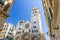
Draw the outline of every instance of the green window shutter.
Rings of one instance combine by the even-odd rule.
[[[52,0],[50,0],[50,3],[52,3]]]
[[[51,20],[49,15],[48,17],[48,21],[49,25],[51,24]]]
[[[50,35],[52,33],[51,28],[51,20],[49,15],[48,17],[48,23],[50,30]]]
[[[4,5],[5,0],[0,0],[0,4],[3,5]]]
[[[53,19],[53,14],[51,8],[49,6],[49,10],[51,18]]]

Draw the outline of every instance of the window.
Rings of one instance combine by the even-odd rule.
[[[8,24],[7,27],[9,26]]]
[[[13,30],[14,29],[11,29],[11,33]]]
[[[7,28],[6,29],[7,31]]]
[[[22,25],[23,21],[20,21],[19,24]]]
[[[5,30],[5,27],[3,27],[3,30]]]
[[[11,28],[8,30],[11,31]]]
[[[4,6],[3,11],[7,12],[8,8],[10,7],[10,3],[8,3],[8,4]]]
[[[14,29],[14,26],[13,27]]]
[[[48,23],[50,30],[50,35],[51,33],[51,20],[49,15],[48,18]]]
[[[22,23],[19,24],[22,25]]]
[[[33,28],[36,28],[36,26],[33,26]]]
[[[21,28],[18,29],[21,30]]]
[[[33,12],[34,14],[34,11]]]
[[[14,30],[11,28],[8,30],[12,32]]]
[[[50,19],[51,20],[49,15],[48,18],[48,23],[50,23]]]
[[[0,4],[3,5],[4,5],[5,0],[0,0]]]
[[[6,25],[5,26],[6,28]]]
[[[37,22],[32,22],[35,23]]]
[[[50,3],[52,3],[52,0],[50,0]]]
[[[37,13],[37,10],[35,10],[35,13]]]
[[[36,16],[36,14],[33,15]]]
[[[29,31],[30,33],[30,30]]]
[[[29,25],[28,22],[25,26],[25,28],[29,28]]]
[[[12,38],[8,36],[7,35],[6,40],[12,40]]]
[[[38,32],[38,30],[32,30],[32,33],[34,33]]]
[[[44,3],[45,5],[45,0]]]
[[[49,15],[48,17],[48,24],[50,28],[51,26],[51,20]]]
[[[20,34],[22,32],[17,32],[17,34]]]
[[[24,30],[21,32],[24,33]]]
[[[46,9],[46,13],[48,10],[49,9]]]
[[[52,19],[53,19],[53,15],[51,14],[53,14],[50,7],[49,8],[50,14]]]
[[[12,33],[8,32],[8,34],[12,35]]]
[[[50,0],[50,3],[52,7],[52,0]]]
[[[23,23],[23,21],[22,21],[18,23]]]

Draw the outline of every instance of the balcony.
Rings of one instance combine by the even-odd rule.
[[[0,7],[0,15],[3,14],[5,15],[3,16],[7,16],[8,18],[8,16],[7,12],[5,12],[1,9],[3,8],[1,4]]]

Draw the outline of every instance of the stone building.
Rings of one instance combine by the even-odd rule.
[[[59,18],[60,11],[60,7],[59,9],[60,5],[60,0],[42,0],[43,8],[44,8],[44,12],[46,20],[46,21],[48,28],[49,31],[48,34],[50,38],[50,40],[60,40],[58,35],[60,35],[60,31],[59,33],[60,30],[59,25],[60,24],[58,20],[59,20],[60,16]]]
[[[40,12],[38,7],[34,7],[33,9],[32,7],[31,16],[31,26],[32,24],[31,29],[31,40],[40,40],[40,34],[42,34],[42,30],[41,17]]]
[[[0,0],[0,30],[1,30],[6,18],[8,17],[8,14],[11,7],[14,0]]]

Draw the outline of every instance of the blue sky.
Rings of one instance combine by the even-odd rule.
[[[26,20],[30,21],[31,17],[30,18],[31,14],[31,9],[36,6],[38,6],[40,10],[41,18],[42,24],[43,32],[45,32],[45,35],[47,31],[47,28],[45,20],[44,12],[42,2],[41,0],[15,0],[15,1],[12,6],[9,13],[9,17],[6,19],[6,23],[11,23],[15,25],[16,27],[17,22],[20,20]],[[47,40],[48,40],[48,36],[46,35],[46,39]]]

